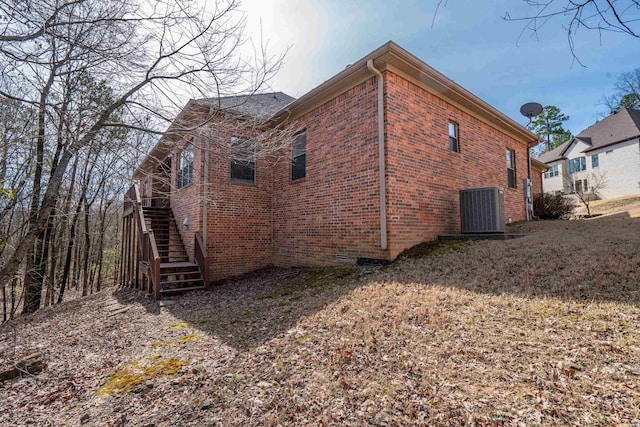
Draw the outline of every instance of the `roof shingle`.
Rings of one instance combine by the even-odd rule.
[[[568,147],[576,138],[591,146],[582,152],[587,152],[628,140],[640,136],[640,110],[636,110],[627,108],[622,108],[599,122],[589,127],[581,132],[574,138],[564,143],[558,147],[548,152],[541,154],[537,160],[545,163],[549,163],[560,159],[564,157],[564,153]]]
[[[264,120],[271,118],[277,112],[295,100],[296,99],[282,92],[266,93],[222,97],[218,98],[207,98],[198,100],[222,109],[239,113],[245,115]]]
[[[640,111],[627,108],[622,108],[599,122],[591,126],[578,134],[577,137],[583,140],[590,137],[591,147],[584,151],[586,152],[590,151],[620,142],[636,137],[640,135]]]

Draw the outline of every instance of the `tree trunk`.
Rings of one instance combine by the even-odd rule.
[[[44,221],[39,221],[41,216],[40,194],[41,190],[46,130],[46,104],[49,92],[53,84],[56,71],[55,66],[49,73],[48,80],[40,94],[38,109],[38,129],[36,147],[36,160],[33,181],[32,196],[29,214],[30,214],[28,240],[29,244],[25,250],[27,264],[24,282],[25,295],[23,309],[23,313],[32,313],[40,309],[43,281],[41,273],[43,269],[42,245],[35,243],[42,238],[45,225]],[[20,261],[11,259],[6,264],[5,268],[16,268]],[[49,211],[45,215],[48,223]],[[41,226],[37,226],[39,222],[43,222]],[[5,279],[0,281],[5,284]]]
[[[91,247],[90,236],[90,228],[89,213],[90,207],[85,196],[84,203],[84,245],[83,249],[81,266],[82,270],[82,296],[88,296],[89,269],[88,268],[90,251]]]

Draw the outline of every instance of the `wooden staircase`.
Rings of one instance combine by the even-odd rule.
[[[143,206],[139,190],[135,185],[126,193],[123,219],[122,252],[120,271],[120,283],[125,286],[136,286],[153,293],[158,300],[165,296],[181,292],[208,288],[208,263],[206,249],[198,232],[194,234],[195,248],[195,263],[190,261],[170,207]]]
[[[172,211],[170,207],[143,207],[144,218],[148,229],[153,230],[160,259],[160,291],[161,295],[191,290],[204,289],[204,281],[198,265],[190,262],[176,224]]]

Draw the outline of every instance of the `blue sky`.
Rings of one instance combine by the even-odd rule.
[[[260,30],[271,54],[283,53],[289,47],[283,68],[270,83],[271,89],[299,97],[387,41],[392,40],[464,87],[522,124],[527,120],[518,113],[522,103],[534,101],[546,105],[556,105],[571,118],[564,126],[575,134],[592,124],[607,111],[600,103],[603,95],[612,93],[614,84],[619,74],[640,67],[640,40],[626,35],[580,30],[575,37],[575,50],[584,67],[574,61],[571,55],[562,18],[550,21],[539,31],[537,39],[526,32],[518,39],[526,23],[521,22],[506,22],[501,18],[508,12],[512,17],[530,15],[534,9],[517,0],[447,0],[436,13],[437,0],[358,1],[354,0],[243,0],[241,7],[247,14],[247,35],[258,41],[260,37]]]

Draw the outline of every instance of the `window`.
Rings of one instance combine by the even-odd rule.
[[[589,190],[588,184],[588,180],[586,179],[581,179],[583,180],[577,179],[579,180],[575,180],[575,182],[571,182],[571,192],[580,194],[584,194],[588,192]]]
[[[292,160],[291,179],[295,180],[306,177],[306,131],[304,131],[296,135],[295,135],[292,141]]]
[[[231,150],[231,178],[232,182],[255,183],[255,148],[252,142],[247,140],[235,137],[231,137],[231,142],[230,146]]]
[[[599,161],[598,154],[596,154],[591,156],[592,164],[592,168],[598,168],[599,166]]]
[[[458,129],[458,124],[454,122],[449,121],[448,126],[448,127],[450,150],[454,152],[459,152]]]
[[[506,152],[507,179],[508,187],[512,188],[516,188],[516,170],[515,153],[513,150],[507,149]]]
[[[546,179],[558,176],[559,172],[559,164],[558,166],[557,164],[551,167],[550,167],[548,171],[544,173],[544,175],[545,179]]]
[[[586,157],[581,157],[579,158],[571,159],[569,162],[569,172],[570,174],[586,170]]]
[[[189,143],[181,152],[178,157],[177,187],[181,188],[191,183],[193,178],[193,167],[194,157],[193,146]]]

